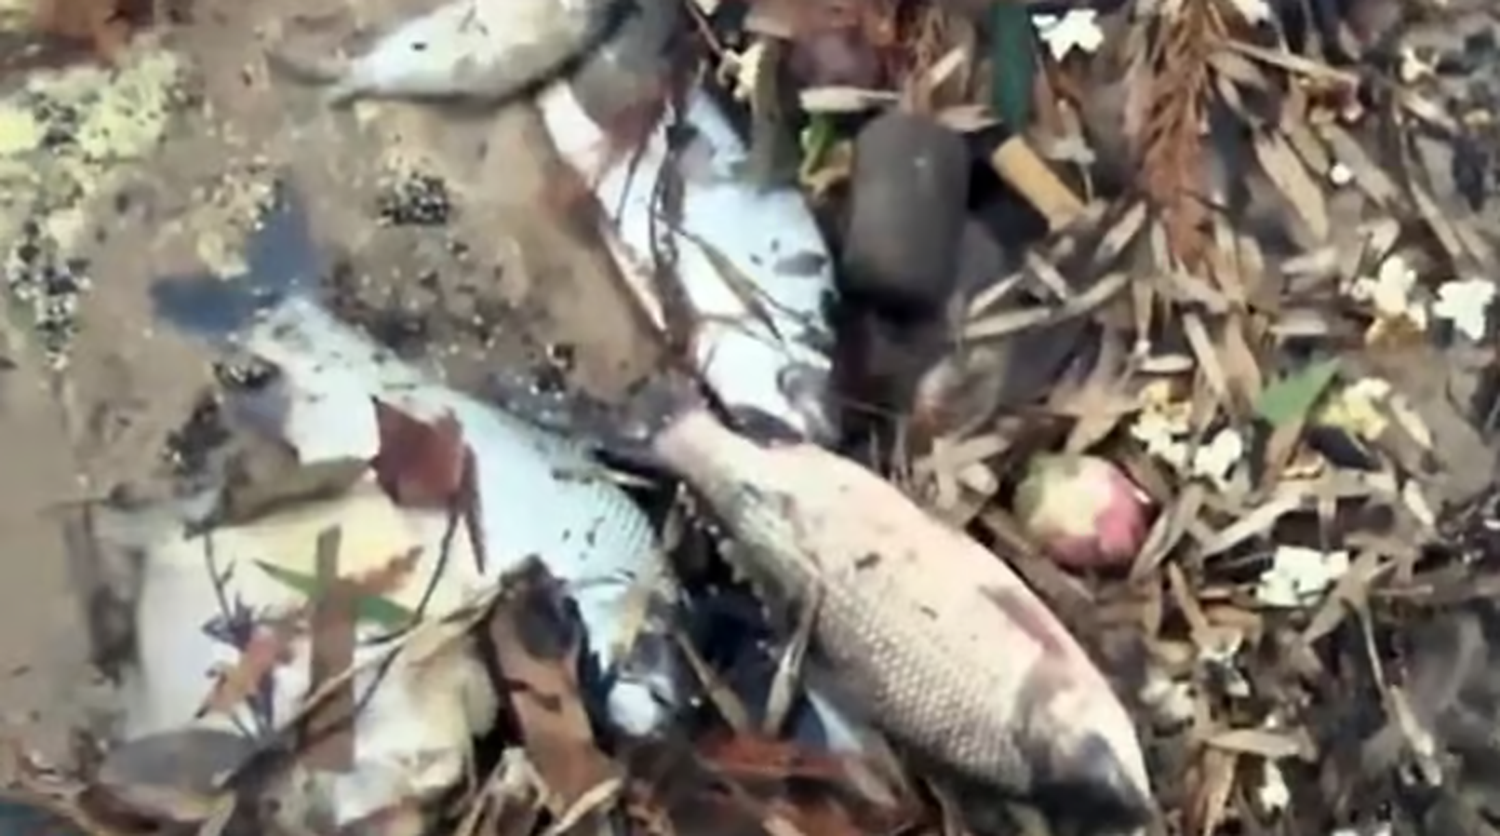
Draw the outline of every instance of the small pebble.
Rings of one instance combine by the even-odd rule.
[[[377,202],[377,214],[384,223],[394,226],[442,226],[449,222],[452,212],[452,207],[445,181],[431,175],[417,174],[397,183],[380,196]]]

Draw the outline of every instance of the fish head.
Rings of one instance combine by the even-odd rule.
[[[1024,695],[1018,746],[1030,770],[1032,794],[1043,807],[1054,808],[1085,821],[1128,827],[1142,826],[1156,815],[1156,806],[1135,726],[1113,691],[1101,676],[1063,677],[1052,671],[1031,678]]]

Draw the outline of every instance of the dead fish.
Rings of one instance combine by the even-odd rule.
[[[279,431],[304,463],[344,458],[369,459],[379,447],[373,411],[364,407],[372,395],[429,420],[445,413],[455,416],[476,456],[481,528],[485,531],[489,561],[482,582],[492,582],[531,555],[543,555],[550,572],[563,581],[575,601],[591,640],[592,655],[610,678],[606,710],[615,727],[631,734],[649,734],[666,726],[676,701],[674,656],[660,649],[665,637],[640,624],[632,625],[631,607],[643,585],[649,585],[659,603],[669,609],[679,594],[670,572],[661,560],[649,520],[628,495],[593,469],[581,445],[535,432],[535,428],[436,381],[429,372],[394,357],[310,299],[295,296],[264,312],[261,319],[235,336],[237,344],[278,369],[290,398]],[[430,535],[441,538],[448,524],[445,512],[422,515]],[[631,653],[621,647],[638,630]]]
[[[774,424],[797,435],[828,444],[837,437],[837,422],[828,394],[833,336],[826,314],[833,286],[832,260],[823,237],[801,193],[791,186],[760,187],[744,174],[749,153],[725,114],[703,88],[687,91],[680,114],[667,114],[649,127],[641,146],[615,155],[608,127],[660,94],[666,80],[665,45],[677,22],[678,2],[653,1],[592,57],[574,78],[546,89],[537,100],[544,124],[560,157],[588,184],[599,210],[596,227],[625,283],[659,327],[671,333],[687,332],[694,367],[737,420]],[[680,177],[680,217],[672,217],[659,185],[675,163]]]
[[[488,102],[503,101],[561,76],[614,30],[633,9],[634,0],[452,0],[426,14],[402,23],[380,37],[369,50],[350,60],[299,59],[275,50],[266,55],[271,66],[299,80],[325,85],[324,98],[330,106],[362,98],[452,99]]]
[[[631,445],[695,489],[735,543],[728,556],[774,606],[794,612],[812,606],[814,651],[852,706],[914,752],[984,785],[1033,797],[1060,798],[1121,823],[1141,823],[1152,815],[1153,797],[1134,725],[1110,685],[1069,632],[1002,560],[964,533],[929,515],[892,484],[853,461],[809,443],[764,444],[729,429],[710,412],[689,385],[658,378],[641,389],[612,426],[589,428],[601,442],[620,448]],[[512,412],[557,426],[580,414],[563,398],[503,377],[496,381],[496,395]]]

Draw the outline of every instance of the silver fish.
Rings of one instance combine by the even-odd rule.
[[[830,399],[830,350],[835,340],[826,313],[834,289],[832,259],[811,211],[795,185],[760,185],[744,174],[750,154],[723,111],[702,88],[686,93],[679,120],[691,129],[682,148],[668,151],[669,113],[653,126],[639,147],[614,154],[607,126],[659,99],[668,79],[664,44],[675,28],[681,4],[672,0],[643,0],[643,9],[597,50],[575,75],[544,90],[536,100],[543,122],[561,158],[589,184],[599,208],[598,230],[626,284],[660,326],[691,332],[692,363],[733,416],[744,421],[770,420],[779,427],[823,444],[837,439],[837,420]],[[680,219],[663,204],[660,183],[674,165],[680,177]],[[670,288],[658,287],[658,258],[667,263]]]
[[[1068,631],[1005,563],[963,532],[929,515],[889,482],[851,460],[809,443],[765,445],[728,429],[681,385],[652,382],[629,405],[633,420],[599,432],[634,434],[661,465],[691,486],[716,515],[734,544],[727,556],[774,606],[796,612],[812,603],[814,652],[846,700],[896,741],[974,781],[1026,795],[1063,797],[1131,824],[1149,817],[1154,799],[1133,722],[1109,684]],[[495,395],[518,413],[552,425],[569,420],[570,405],[501,378]]]
[[[369,50],[349,60],[302,60],[275,50],[266,56],[273,66],[304,80],[328,85],[323,95],[329,104],[342,104],[360,98],[424,98],[496,101],[507,99],[564,72],[604,38],[629,11],[630,0],[452,0],[424,15],[405,21],[380,37]]]

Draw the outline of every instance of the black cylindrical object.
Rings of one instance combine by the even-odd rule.
[[[959,244],[965,220],[971,162],[966,143],[956,134],[929,117],[892,110],[868,123],[856,138],[846,232],[842,252],[841,291],[895,319],[923,318],[943,309],[955,289]]]

